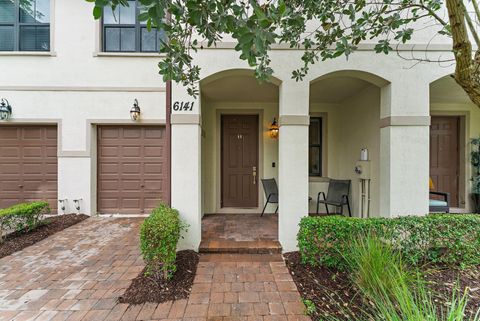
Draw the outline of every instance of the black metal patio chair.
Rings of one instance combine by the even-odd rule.
[[[278,210],[278,188],[275,178],[270,178],[272,179],[261,179],[265,194],[266,198],[266,202],[264,206],[261,215],[262,217],[264,213],[266,208],[269,203],[276,204],[277,204],[277,206],[275,212],[276,214]]]
[[[266,198],[266,202],[263,208],[261,216],[263,216],[264,213],[266,208],[269,203],[276,204],[277,204],[276,211],[275,209],[275,214],[277,213],[278,209],[279,196],[278,190],[278,186],[275,179],[271,178],[272,179],[261,179],[265,194]],[[310,197],[308,197],[308,200],[310,201],[313,199]]]
[[[319,212],[319,205],[324,204],[326,209],[326,213],[330,214],[328,207],[330,205],[335,206],[336,209],[340,208],[340,214],[344,215],[343,214],[343,207],[347,204],[348,212],[350,217],[352,216],[349,201],[349,196],[351,185],[351,180],[340,180],[330,179],[327,194],[326,196],[324,192],[319,192],[317,196],[317,201],[316,214],[320,213]],[[323,196],[323,199],[320,197]]]

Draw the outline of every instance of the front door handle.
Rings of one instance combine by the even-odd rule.
[[[256,168],[254,165],[253,170],[253,174],[252,172],[253,178],[253,184],[256,185],[256,179],[257,171],[256,173]]]

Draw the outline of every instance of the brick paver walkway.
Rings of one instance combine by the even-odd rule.
[[[91,218],[83,222],[56,234],[36,244],[10,256],[0,259],[0,320],[154,320],[221,321],[232,320],[289,321],[310,319],[302,315],[304,309],[300,297],[280,255],[202,255],[195,281],[190,299],[160,304],[129,305],[116,303],[119,297],[143,268],[143,264],[138,247],[138,230],[141,219],[124,218],[120,219]]]

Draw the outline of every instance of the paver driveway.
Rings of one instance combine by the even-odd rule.
[[[125,218],[118,219],[90,218],[17,253],[0,260],[0,320],[151,320],[222,321],[232,320],[261,321],[302,321],[311,319],[304,316],[300,297],[280,255],[203,255],[200,260],[190,299],[160,304],[129,305],[116,303],[119,297],[143,268],[143,264],[138,247],[138,232],[141,219]]]

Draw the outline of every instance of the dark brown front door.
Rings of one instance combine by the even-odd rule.
[[[459,118],[446,116],[433,116],[430,131],[430,174],[435,186],[435,191],[448,192],[451,197],[451,206],[457,207],[459,203],[458,197],[459,183]]]
[[[57,126],[8,126],[0,126],[0,208],[4,208],[18,203],[37,200],[47,200],[53,213],[57,212]]]
[[[221,126],[222,130],[221,139],[222,175],[222,188],[221,186],[222,207],[234,207],[251,208],[258,207],[258,115],[223,115],[221,119]]]
[[[165,130],[165,126],[98,126],[98,202],[98,212],[104,214],[147,214],[162,201],[167,200],[167,172]]]

